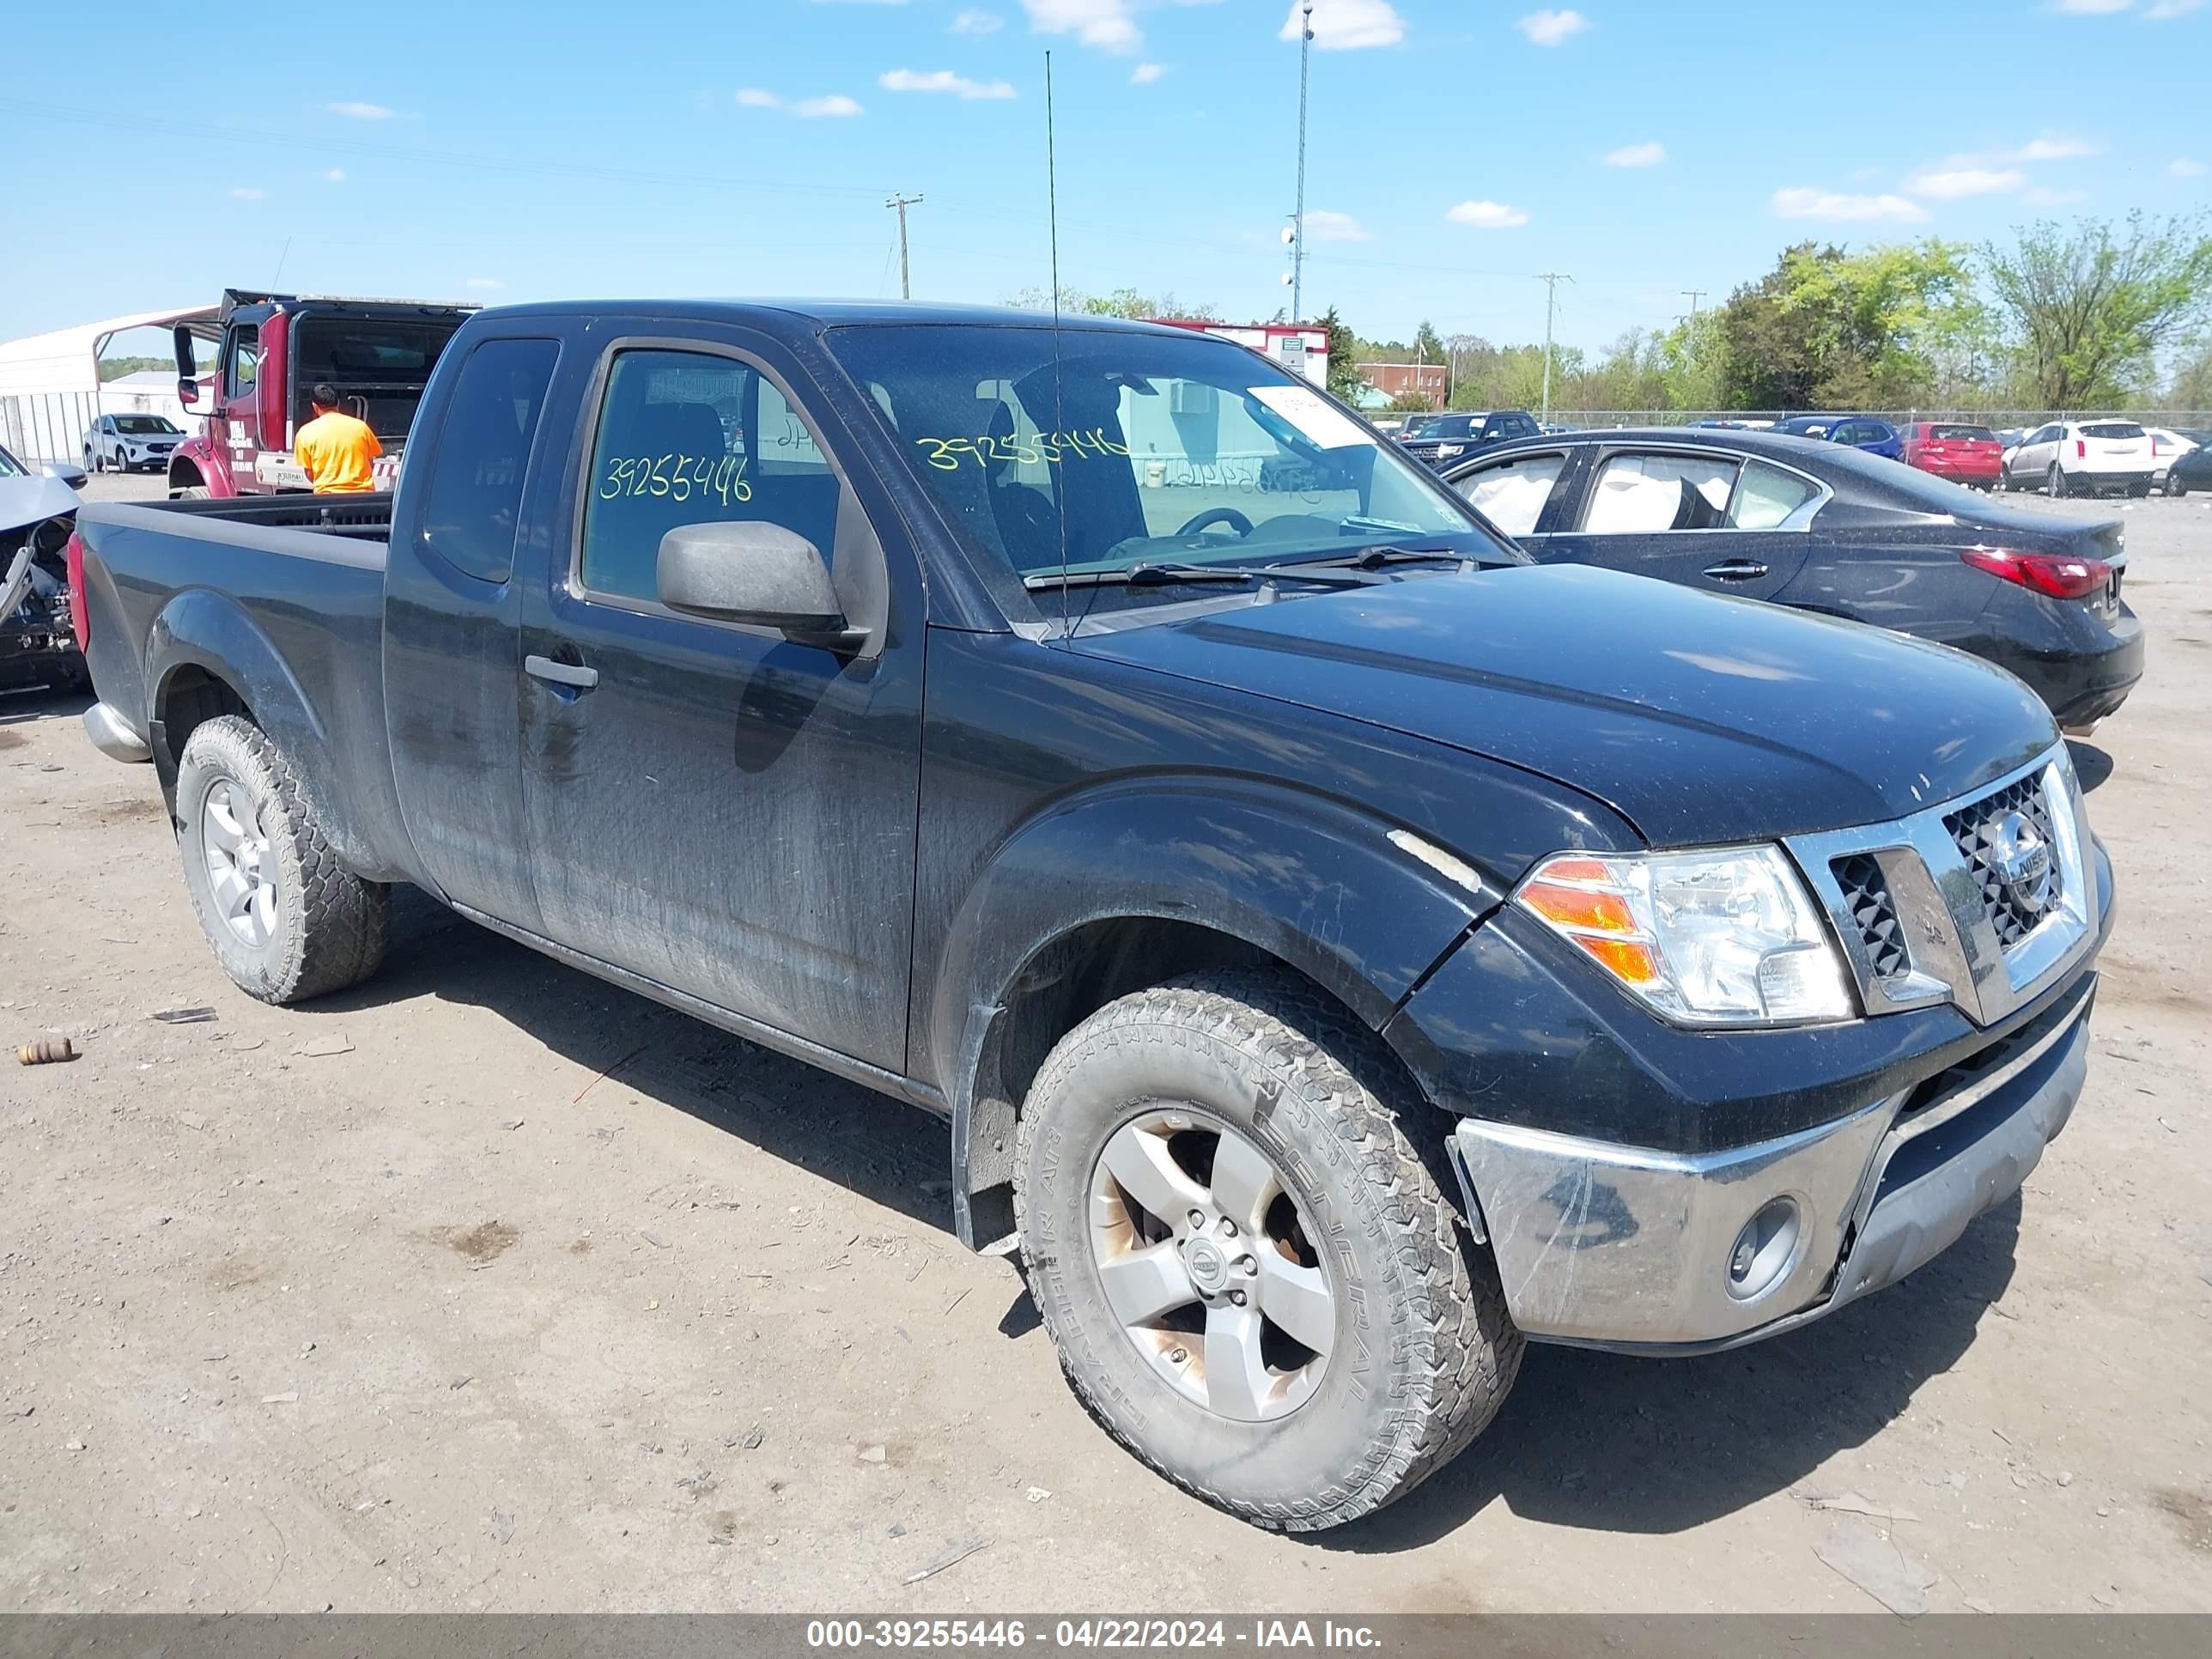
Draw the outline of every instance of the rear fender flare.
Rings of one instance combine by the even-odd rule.
[[[343,863],[355,871],[374,869],[379,861],[341,808],[345,798],[335,778],[331,743],[324,720],[270,640],[234,600],[210,590],[194,588],[174,594],[154,621],[145,655],[146,714],[155,761],[165,790],[174,795],[177,758],[157,718],[179,672],[195,668],[230,687],[246,704],[254,722],[283,750],[301,783],[309,809]]]

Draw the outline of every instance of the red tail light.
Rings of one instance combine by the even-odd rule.
[[[2086,441],[2077,439],[2076,443],[2077,459],[2085,459],[2087,453]]]
[[[88,648],[89,635],[88,616],[84,592],[83,550],[80,533],[72,532],[67,543],[65,552],[70,619],[73,635],[81,653]]]
[[[2074,556],[2018,551],[1999,548],[1976,547],[1961,550],[1962,561],[1994,575],[2052,598],[2066,599],[2083,599],[2103,589],[2112,578],[2112,568],[2103,561]]]

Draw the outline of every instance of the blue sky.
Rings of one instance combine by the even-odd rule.
[[[167,9],[137,8],[95,29],[68,8],[41,6],[9,25],[0,107],[7,138],[6,221],[52,230],[0,239],[0,338],[138,309],[210,301],[225,283],[497,301],[591,295],[896,295],[891,191],[925,196],[910,216],[916,297],[995,301],[1046,281],[1043,51],[1054,52],[1063,282],[1088,289],[1167,290],[1243,319],[1287,303],[1279,232],[1291,208],[1298,64],[1291,0],[722,0],[721,3],[423,5],[386,0],[373,7],[241,11],[223,58],[204,29],[178,48]],[[1334,303],[1363,334],[1407,336],[1419,318],[1502,342],[1541,337],[1545,270],[1561,271],[1559,337],[1598,347],[1630,324],[1663,325],[1700,289],[1711,304],[1796,239],[1983,238],[2036,217],[2201,209],[2212,198],[2212,7],[2201,0],[1864,0],[1857,6],[1586,0],[1571,9],[1468,0],[1316,0],[1309,149],[1307,312]]]

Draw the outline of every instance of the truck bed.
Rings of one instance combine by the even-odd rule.
[[[389,493],[331,497],[306,495],[132,504],[86,503],[78,518],[89,634],[86,655],[104,701],[151,743],[156,763],[172,776],[179,734],[162,729],[179,712],[158,698],[207,675],[240,687],[250,711],[265,727],[279,718],[304,718],[312,728],[288,746],[295,752],[328,757],[331,778],[309,781],[328,800],[329,829],[356,869],[381,868],[380,849],[396,844],[397,810],[385,721],[382,665],[384,577],[392,497]],[[219,651],[220,660],[200,664],[192,652]]]

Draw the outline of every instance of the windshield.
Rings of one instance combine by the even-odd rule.
[[[174,434],[179,430],[164,416],[143,415],[126,415],[113,417],[116,429],[121,434],[136,435]]]
[[[2143,428],[2134,422],[2106,422],[2083,425],[2079,428],[2084,436],[2103,440],[2119,441],[2142,438],[2146,435]]]
[[[1056,332],[1049,327],[921,325],[836,328],[826,337],[834,353],[874,400],[951,522],[984,556],[1003,559],[1019,575],[1123,571],[1137,564],[1260,564],[1408,543],[1489,559],[1517,558],[1417,464],[1385,444],[1313,389],[1237,346],[1198,335],[1068,328]]]
[[[1993,442],[1996,441],[1996,434],[1989,428],[1980,426],[1938,423],[1930,427],[1929,430],[1931,441]]]

